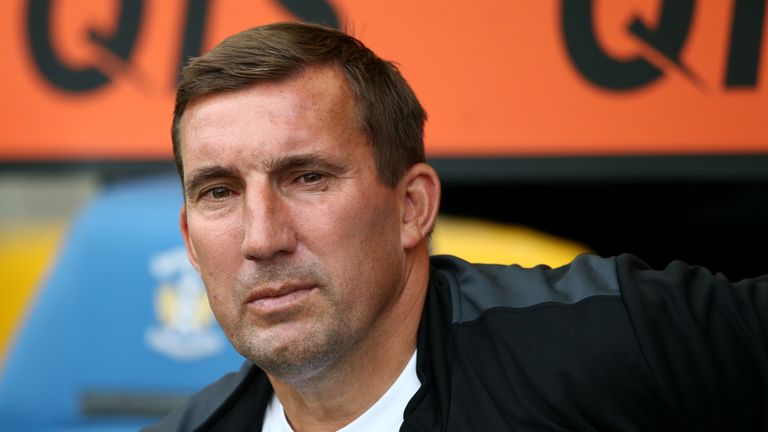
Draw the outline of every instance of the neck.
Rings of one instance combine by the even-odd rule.
[[[374,325],[369,333],[351,349],[330,366],[311,379],[300,383],[283,381],[273,376],[268,375],[277,396],[283,405],[286,415],[294,431],[335,431],[347,425],[365,412],[384,394],[400,375],[416,349],[417,334],[425,299],[429,275],[428,257],[426,251],[413,257],[414,262],[410,262],[410,271],[400,295]]]

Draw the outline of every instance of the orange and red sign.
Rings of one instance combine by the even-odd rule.
[[[381,56],[396,61],[430,114],[426,134],[428,152],[433,156],[465,156],[768,153],[768,122],[763,119],[768,102],[766,83],[765,2],[740,0],[637,0],[617,2],[605,0],[489,0],[484,2],[380,0],[307,0],[300,2],[281,0],[103,0],[17,0],[0,2],[0,50],[6,58],[0,80],[3,97],[0,160],[158,159],[171,157],[169,132],[176,78],[184,58],[207,50],[226,36],[241,29],[273,21],[305,19],[335,25],[356,35]]]

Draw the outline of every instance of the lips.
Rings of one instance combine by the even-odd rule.
[[[252,292],[246,297],[245,302],[248,307],[262,313],[267,313],[274,312],[286,309],[296,305],[314,292],[317,286],[311,284],[289,284],[271,288],[264,288],[258,289]]]

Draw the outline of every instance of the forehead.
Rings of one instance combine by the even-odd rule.
[[[332,115],[338,113],[347,114],[356,104],[345,75],[338,67],[326,66],[315,66],[303,70],[281,80],[261,82],[236,90],[216,92],[193,98],[188,104],[181,119],[182,130],[191,117],[197,119],[216,113],[216,108],[229,104],[241,105],[243,110],[258,108],[263,108],[253,114],[272,112],[268,109],[277,103],[282,108],[287,108],[291,111],[283,110],[285,115],[289,112],[297,114],[309,111],[321,111]]]
[[[313,67],[281,81],[260,83],[242,89],[208,95],[191,100],[181,120],[180,128],[181,148],[185,167],[194,153],[194,159],[214,157],[220,160],[226,150],[230,155],[232,149],[240,149],[240,156],[254,160],[277,155],[293,148],[310,144],[318,146],[334,143],[340,145],[356,141],[362,130],[359,126],[355,99],[343,72],[338,67]]]

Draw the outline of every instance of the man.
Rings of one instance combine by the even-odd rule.
[[[428,257],[428,239],[439,205],[440,185],[436,174],[424,161],[422,134],[425,112],[399,72],[351,37],[337,31],[307,24],[274,24],[240,32],[185,68],[178,92],[173,125],[173,145],[186,196],[180,223],[190,259],[204,280],[213,311],[233,346],[249,360],[241,369],[202,391],[156,426],[157,430],[434,431],[562,430],[766,430],[768,426],[768,281],[746,281],[733,284],[702,269],[674,263],[662,272],[652,271],[631,255],[605,259],[586,255],[559,269],[473,265],[452,257]]]

